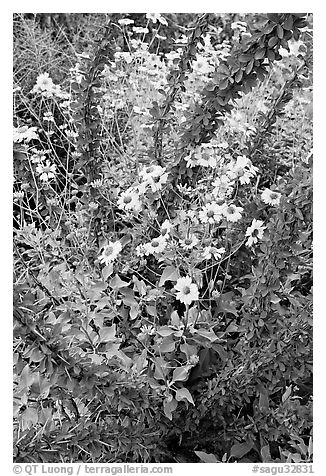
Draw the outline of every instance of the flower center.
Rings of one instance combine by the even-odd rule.
[[[151,246],[155,248],[159,246],[159,242],[157,240],[153,240],[151,243]]]
[[[270,194],[270,198],[273,200],[278,198],[278,196],[275,192]]]
[[[186,245],[190,245],[192,243],[192,239],[188,238],[186,240],[185,238],[185,243]]]
[[[183,293],[186,295],[190,294],[191,290],[190,292],[190,288],[189,286],[185,286],[183,289]]]
[[[111,246],[109,247],[107,247],[104,253],[106,256],[110,256],[113,252],[113,247]]]
[[[232,214],[236,213],[235,212],[235,209],[234,208],[230,206],[230,207],[227,208],[227,213]]]
[[[124,197],[124,200],[123,200],[125,204],[127,204],[131,202],[132,201],[132,197],[128,196]]]
[[[214,217],[214,211],[213,210],[209,210],[207,213],[207,215],[209,218]]]
[[[155,176],[152,178],[154,183],[158,183],[160,180],[160,176]]]

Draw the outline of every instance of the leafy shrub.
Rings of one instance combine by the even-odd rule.
[[[22,72],[26,54],[19,36],[28,34],[34,51],[45,38],[53,45],[53,28],[24,17],[20,19],[16,41],[22,58],[15,64],[14,195],[14,353],[15,461],[20,462],[120,462],[217,461],[309,462],[312,457],[312,312],[311,54],[310,15],[278,14],[245,16],[191,15],[187,27],[177,26],[178,15],[140,14],[121,15],[96,16],[96,31],[87,32],[87,50],[76,55],[76,62],[67,63],[61,47],[51,72],[35,53],[38,69]],[[64,42],[78,37],[78,23],[73,22],[69,33],[60,30]],[[168,43],[164,31],[179,39],[175,50]],[[81,23],[90,25],[90,18],[81,14]]]

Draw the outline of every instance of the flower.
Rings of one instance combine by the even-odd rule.
[[[140,211],[141,207],[141,202],[140,202],[138,193],[132,187],[121,193],[120,197],[118,200],[118,204],[119,208],[126,210],[132,210],[136,212]]]
[[[232,190],[234,183],[226,174],[224,174],[219,177],[216,178],[212,183],[212,184],[214,188],[212,192],[215,197],[224,197],[228,195]]]
[[[162,223],[161,228],[161,235],[167,238],[167,234],[168,236],[170,232],[173,227],[173,225],[168,221],[170,220],[166,220]]]
[[[177,281],[175,288],[177,292],[176,297],[179,301],[187,305],[191,304],[194,301],[198,300],[199,296],[199,293],[198,288],[196,284],[192,283],[191,277],[187,276],[186,277],[180,278]]]
[[[23,142],[21,141],[26,140],[26,142],[28,142],[32,139],[38,139],[38,135],[36,133],[37,128],[35,127],[21,126],[13,129],[13,142],[18,143]]]
[[[104,264],[107,265],[114,261],[122,250],[122,246],[120,242],[120,241],[113,242],[109,241],[108,245],[103,246],[103,251],[99,258],[99,261]]]
[[[54,85],[53,80],[49,77],[49,73],[46,73],[48,72],[40,74],[37,78],[36,83],[32,90],[32,92],[43,92],[51,94],[49,95],[55,94],[60,95],[61,91],[60,90],[60,86],[58,85]]]
[[[158,21],[162,24],[166,26],[168,26],[168,23],[164,17],[159,13],[147,13],[146,16],[147,19],[153,21],[151,22],[155,23]]]
[[[215,202],[209,202],[211,203],[206,204],[200,212],[199,210],[199,219],[204,223],[209,223],[214,224],[212,223],[218,222],[222,219],[222,215],[224,207],[225,206],[219,205]]]
[[[187,365],[191,365],[193,366],[197,365],[198,361],[199,363],[199,359],[198,355],[196,355],[194,354],[190,356],[187,363],[189,364]]]
[[[125,26],[131,24],[135,23],[134,22],[134,20],[127,18],[123,18],[125,19],[120,19],[119,18],[118,23],[121,25]]]
[[[210,247],[205,247],[203,253],[203,259],[209,260],[212,256],[213,255],[216,260],[219,260],[224,252],[225,254],[225,248],[223,247],[219,248],[208,246]]]
[[[165,237],[160,235],[159,237],[155,238],[149,243],[143,245],[143,251],[145,255],[161,253],[165,248],[167,244],[165,238]]]
[[[24,191],[18,191],[13,193],[14,201],[21,200],[24,196]]]
[[[279,193],[266,188],[262,193],[261,196],[262,201],[267,204],[274,206],[275,206],[279,205],[281,197],[281,194]]]
[[[257,173],[258,169],[258,168],[253,166],[251,162],[247,157],[243,155],[244,156],[238,156],[235,164],[231,169],[230,173],[233,179],[234,178],[238,178],[241,184],[246,184],[250,183],[250,179]]]
[[[251,226],[247,228],[245,235],[248,236],[248,241],[247,239],[246,245],[250,247],[258,242],[258,239],[262,239],[264,231],[266,228],[263,224],[264,222],[260,220],[253,219],[252,222]]]
[[[242,218],[241,213],[243,210],[243,208],[241,207],[237,207],[234,205],[230,205],[223,208],[223,215],[225,216],[226,220],[232,222],[236,222]]]
[[[189,250],[191,249],[198,244],[199,240],[198,239],[195,235],[192,235],[187,238],[183,240],[180,240],[180,245],[181,243],[182,248]]]
[[[50,179],[55,177],[56,169],[56,165],[54,164],[50,164],[50,160],[46,160],[46,164],[39,163],[36,168],[36,172],[40,175],[40,179],[45,182],[46,182]]]
[[[162,185],[166,183],[167,182],[168,174],[166,173],[162,174],[164,175],[158,176],[154,176],[150,178],[149,183],[150,186],[152,190],[152,192],[156,192],[162,189]]]

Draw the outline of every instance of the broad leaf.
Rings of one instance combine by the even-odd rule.
[[[173,266],[167,266],[169,267],[165,268],[163,272],[159,282],[159,286],[163,286],[164,284],[167,280],[172,281],[176,281],[179,279],[180,275],[177,269]]]

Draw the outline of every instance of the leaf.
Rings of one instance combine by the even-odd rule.
[[[213,330],[211,329],[208,330],[204,329],[196,329],[195,332],[202,337],[209,339],[210,342],[213,342],[218,339]]]
[[[282,396],[282,403],[283,403],[288,399],[291,394],[292,390],[292,385],[290,385],[286,390]]]
[[[272,462],[272,458],[271,457],[269,444],[263,446],[260,451],[261,456],[262,460],[263,463],[268,462],[266,463]]]
[[[175,349],[175,342],[168,337],[169,338],[164,339],[160,345],[159,344],[159,349],[161,353],[173,352]]]
[[[177,389],[175,397],[177,401],[186,400],[190,402],[191,404],[195,405],[192,397],[188,389],[184,388]]]
[[[178,404],[176,400],[173,397],[172,400],[170,400],[166,399],[163,403],[164,412],[168,419],[172,420],[172,412],[176,409]]]
[[[232,447],[229,455],[239,459],[243,457],[246,454],[253,448],[253,444],[250,442],[244,442],[246,443],[234,444]]]
[[[189,366],[183,366],[185,367],[180,367],[176,368],[173,372],[173,381],[186,381],[188,378],[189,371],[191,367]]]
[[[113,270],[113,265],[111,262],[109,265],[105,266],[102,270],[102,274],[104,281],[112,274]]]
[[[175,332],[175,330],[170,328],[169,326],[163,326],[158,329],[157,328],[157,332],[160,336],[165,337],[169,336]]]
[[[219,463],[219,459],[218,461],[214,454],[210,454],[200,451],[195,451],[195,453],[199,458],[202,462],[207,463]]]
[[[101,342],[106,342],[110,341],[115,340],[116,336],[116,326],[114,323],[112,326],[108,327],[104,327],[99,331],[100,339]]]
[[[119,289],[128,286],[130,282],[123,281],[117,274],[110,280],[110,287],[113,289]]]
[[[167,280],[172,281],[176,281],[179,279],[180,275],[177,269],[173,266],[169,266],[165,268],[163,272],[159,282],[159,286],[163,286],[163,285]]]

